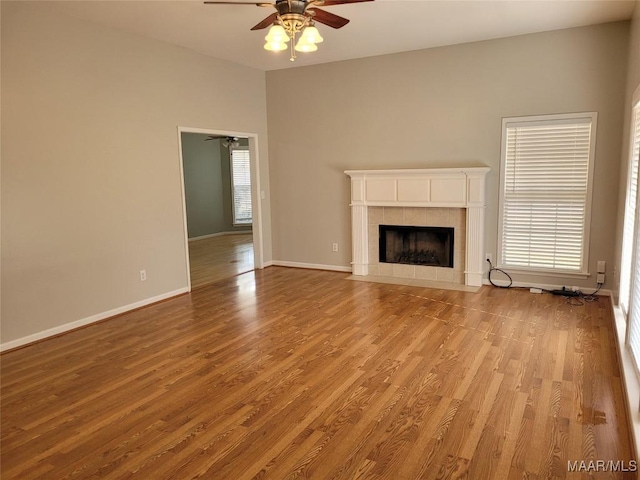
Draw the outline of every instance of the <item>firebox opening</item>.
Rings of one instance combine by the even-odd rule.
[[[383,263],[393,263],[453,268],[454,244],[454,228],[442,227],[427,227],[379,225],[379,261]]]

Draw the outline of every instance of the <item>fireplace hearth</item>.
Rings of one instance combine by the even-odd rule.
[[[446,227],[379,225],[379,262],[384,263],[392,263],[453,268],[454,250],[454,229]]]

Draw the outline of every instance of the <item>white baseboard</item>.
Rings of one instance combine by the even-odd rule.
[[[0,352],[29,344],[41,340],[100,321],[126,312],[188,292],[188,288],[186,287],[149,298],[127,305],[94,315],[49,329],[11,341],[0,344]]]
[[[239,230],[233,231],[221,232],[189,238],[188,240],[189,242],[211,238],[227,235],[252,234],[252,229],[246,230]]]
[[[274,265],[273,261],[266,261],[268,262],[264,262],[262,268],[266,268]]]
[[[331,265],[315,264],[295,262],[285,261],[279,261],[275,260],[267,263],[271,264],[269,265],[297,268],[308,269],[312,269],[332,271],[352,273],[352,270],[350,266],[341,266]],[[264,266],[267,266],[266,262]]]
[[[218,232],[220,233],[216,233],[204,235],[196,237],[189,238],[188,241],[190,242],[207,239],[222,236],[226,234],[225,232]]]

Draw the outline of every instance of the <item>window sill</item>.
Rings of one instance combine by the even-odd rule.
[[[520,269],[502,265],[495,267],[502,270],[510,274],[519,274],[535,276],[555,277],[560,278],[569,278],[586,279],[591,276],[589,272],[566,272],[552,271]]]

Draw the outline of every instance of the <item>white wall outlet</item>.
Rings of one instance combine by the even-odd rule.
[[[332,251],[334,252],[338,252],[338,243],[333,243],[332,246]]]
[[[600,284],[604,284],[605,280],[605,274],[601,273],[597,274],[597,283]]]
[[[485,260],[487,260],[492,263],[493,263],[493,261],[492,254],[490,253],[486,253],[485,256]]]
[[[145,282],[147,278],[146,270],[142,269],[144,270],[140,270],[140,281]]]
[[[598,261],[597,264],[597,273],[605,273],[606,269],[606,262],[604,261]]]

